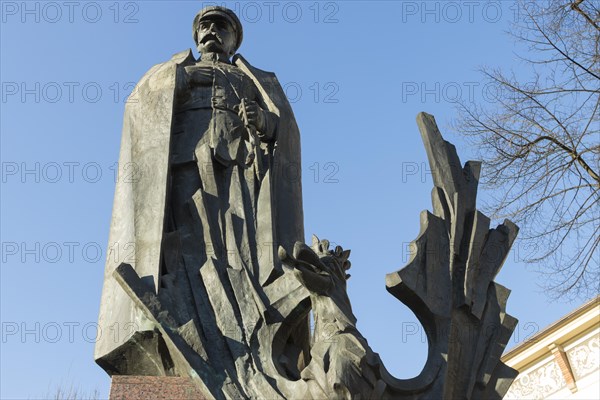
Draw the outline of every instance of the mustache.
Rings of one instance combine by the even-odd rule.
[[[218,34],[214,33],[209,33],[201,39],[200,43],[204,44],[205,43],[210,40],[215,40],[222,44],[223,43],[221,38]]]

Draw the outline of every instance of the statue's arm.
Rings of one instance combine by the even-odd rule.
[[[277,140],[281,134],[279,128],[287,126],[288,120],[280,121],[280,115],[279,102],[282,101],[288,102],[283,91],[273,73],[263,71],[253,67],[247,62],[242,55],[236,54],[233,58],[234,63],[252,82],[252,90],[253,94],[252,99],[260,107],[264,121],[262,129],[258,129],[261,140],[265,142]]]
[[[274,141],[277,137],[277,131],[279,123],[279,117],[275,114],[267,109],[268,107],[257,89],[256,88],[255,93],[256,93],[255,100],[261,110],[263,123],[262,124],[262,128],[259,128],[257,133],[260,139],[265,142],[269,142]]]
[[[295,265],[294,273],[301,283],[305,287],[310,291],[318,295],[326,295],[330,289],[332,285],[332,279],[330,275],[325,273],[319,273],[312,271],[305,266],[299,263]]]
[[[262,141],[274,141],[277,137],[277,132],[279,120],[279,117],[273,113],[267,110],[262,106],[264,113],[264,132],[260,131],[258,134]]]
[[[331,274],[325,271],[325,267],[319,259],[312,249],[300,242],[296,242],[294,246],[294,256],[290,255],[282,246],[279,246],[278,253],[279,259],[286,265],[292,269],[294,274],[303,286],[311,292],[318,295],[327,295],[333,284]]]

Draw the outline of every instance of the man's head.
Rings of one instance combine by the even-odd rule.
[[[242,25],[234,12],[224,7],[218,6],[211,6],[203,9],[198,13],[194,20],[193,27],[193,36],[199,52],[204,53],[211,52],[224,54],[228,57],[232,56],[241,44],[243,36]]]

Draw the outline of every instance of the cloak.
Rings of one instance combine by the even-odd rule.
[[[190,49],[173,56],[169,61],[155,66],[146,73],[135,87],[125,107],[119,163],[119,172],[115,192],[99,318],[98,336],[95,347],[95,361],[110,374],[165,374],[159,369],[155,370],[140,363],[132,366],[127,360],[160,357],[160,340],[153,332],[153,324],[144,317],[113,277],[113,271],[122,263],[130,264],[145,283],[156,292],[160,289],[162,245],[164,239],[166,212],[170,190],[169,161],[174,107],[177,87],[177,72],[180,66],[193,65],[196,61]],[[270,228],[258,230],[258,243],[272,243],[272,263],[260,271],[259,282],[264,286],[282,271],[276,252],[279,244],[291,253],[295,241],[304,241],[299,131],[291,107],[275,74],[254,68],[240,54],[233,57],[235,65],[253,80],[269,110],[280,117],[271,166],[262,183],[258,201],[261,206],[257,216],[259,223]]]

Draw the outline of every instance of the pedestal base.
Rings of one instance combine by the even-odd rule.
[[[189,378],[175,377],[139,376],[118,376],[114,375],[112,378],[109,400],[204,400],[208,398],[191,382]]]

